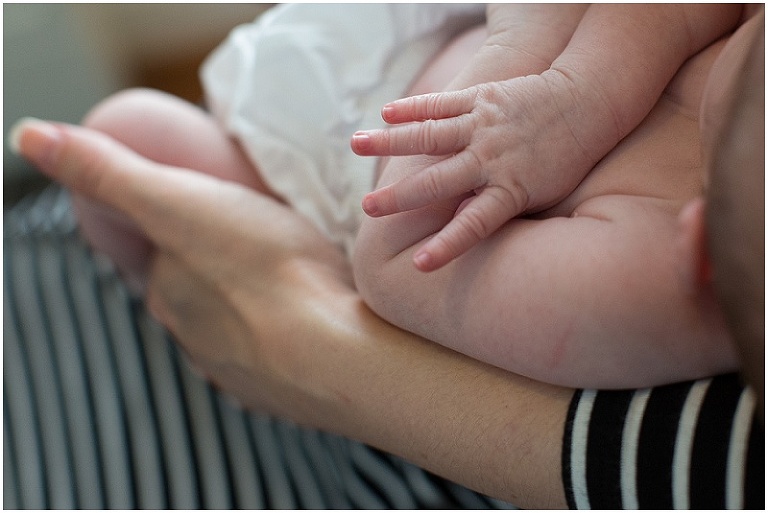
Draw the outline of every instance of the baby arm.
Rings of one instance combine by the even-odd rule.
[[[566,197],[581,181],[591,168],[645,117],[679,67],[689,57],[727,31],[739,20],[740,6],[637,6],[595,5],[580,18],[571,12],[568,17],[581,20],[565,50],[549,59],[540,60],[526,71],[535,75],[521,77],[519,72],[502,79],[457,91],[424,95],[405,99],[384,106],[384,120],[403,126],[357,134],[352,145],[357,153],[367,155],[421,155],[448,156],[366,196],[363,207],[370,216],[387,215],[470,193],[453,219],[413,257],[418,268],[425,271],[435,270],[463,253],[512,218],[523,213],[541,211]],[[471,81],[468,77],[501,78],[482,71],[489,65],[488,54],[480,54],[452,86]],[[496,23],[507,24],[513,18],[508,12],[499,11]],[[502,52],[497,50],[496,69],[505,68]],[[505,47],[510,61],[520,57]]]
[[[712,45],[682,68],[669,88],[670,92],[632,133],[605,157],[569,197],[535,219],[515,218],[472,250],[433,273],[419,272],[412,264],[413,255],[452,218],[461,201],[460,197],[389,216],[365,219],[358,237],[353,264],[358,291],[379,315],[400,326],[463,353],[540,380],[587,387],[619,387],[646,386],[732,370],[737,362],[713,297],[706,294],[691,294],[680,277],[681,262],[676,250],[678,242],[677,217],[681,206],[700,193],[703,182],[697,115],[703,82],[721,45]],[[393,183],[424,167],[431,157],[415,156],[392,159],[382,172],[381,185]]]
[[[700,313],[678,285],[674,259],[675,221],[660,199],[613,196],[582,204],[575,218],[557,217],[543,220],[515,219],[504,225],[495,236],[480,242],[476,250],[432,273],[423,273],[408,264],[414,252],[424,241],[414,231],[424,234],[435,229],[437,217],[426,208],[377,219],[399,235],[411,229],[410,240],[400,236],[374,240],[368,230],[360,234],[364,250],[355,256],[356,284],[372,310],[398,326],[477,359],[537,380],[566,386],[606,388],[642,387],[711,375],[736,369],[736,358],[713,309]],[[377,259],[377,268],[361,274],[359,261],[372,256]],[[386,255],[383,264],[377,255]]]
[[[538,380],[569,386],[607,388],[642,387],[716,374],[736,369],[736,358],[713,301],[692,295],[681,285],[677,253],[677,213],[681,204],[701,187],[698,168],[697,123],[679,113],[677,104],[666,100],[666,109],[659,109],[605,159],[573,195],[582,198],[559,216],[542,219],[513,219],[471,251],[433,273],[421,273],[410,263],[415,252],[452,217],[458,199],[390,216],[366,219],[359,234],[353,265],[357,287],[373,310],[392,323],[464,354]],[[389,166],[384,170],[384,181],[395,181],[409,173],[408,166]],[[417,169],[420,157],[406,158]]]
[[[587,7],[579,5],[494,5],[487,7],[487,37],[483,44],[472,58],[447,87],[448,90],[457,90],[484,83],[503,80],[508,78],[541,73],[549,67],[553,59],[563,51]],[[387,187],[365,198],[363,208],[370,215],[379,216],[410,209],[408,197],[396,198]],[[357,133],[352,142],[353,151],[361,155],[392,155],[405,153],[382,148],[382,138],[388,136],[386,131]],[[416,264],[423,271],[436,269],[467,249],[486,234],[480,233],[462,244],[464,248],[456,247],[444,252],[445,256],[435,255],[434,251],[420,253],[432,257],[433,263],[421,262]],[[403,181],[398,191],[404,196],[423,188],[411,183],[417,174]],[[424,191],[433,199],[436,195],[447,197],[459,195],[474,187],[463,187],[455,194],[442,190]],[[422,187],[436,170],[430,167],[430,171],[418,174]],[[427,185],[442,188],[447,183],[442,180],[431,180]],[[394,117],[388,116],[386,106],[382,113],[386,121],[395,122],[398,114],[394,112]],[[480,204],[473,204],[463,217],[471,216]],[[413,138],[402,143],[413,146]],[[413,154],[434,152],[416,150]],[[452,238],[440,236],[450,244]],[[488,233],[496,229],[488,227]],[[436,246],[440,238],[431,245]],[[484,228],[474,228],[482,232]],[[438,140],[425,143],[430,144]]]

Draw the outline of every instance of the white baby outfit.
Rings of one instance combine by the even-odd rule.
[[[403,96],[424,65],[459,31],[483,19],[484,7],[479,4],[288,4],[273,8],[252,23],[235,28],[224,42],[208,57],[200,72],[208,106],[222,127],[238,141],[270,187],[313,222],[334,241],[350,252],[363,215],[360,204],[363,196],[373,188],[376,159],[356,156],[350,149],[349,140],[356,130],[382,127],[380,109],[386,103]]]

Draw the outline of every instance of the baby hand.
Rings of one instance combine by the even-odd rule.
[[[561,83],[537,75],[483,84],[463,90],[410,97],[387,104],[382,110],[383,120],[398,126],[387,129],[357,132],[352,138],[352,148],[357,154],[367,156],[430,155],[447,157],[406,178],[369,193],[363,200],[363,208],[368,215],[377,217],[419,208],[469,193],[475,194],[462,204],[451,221],[414,256],[417,267],[425,271],[436,270],[462,254],[516,216],[545,209],[555,204],[571,193],[599,158],[589,145],[590,138],[568,122],[582,116],[572,95],[560,93]]]

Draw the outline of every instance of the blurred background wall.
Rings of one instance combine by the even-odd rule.
[[[127,87],[144,86],[161,89],[193,101],[202,100],[197,70],[204,57],[237,25],[252,21],[271,4],[7,4],[3,3],[3,142],[3,199],[5,208],[29,192],[45,185],[45,180],[22,159],[11,154],[7,146],[8,131],[18,118],[28,116],[77,123],[93,104],[113,92]]]

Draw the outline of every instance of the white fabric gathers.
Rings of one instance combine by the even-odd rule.
[[[380,109],[387,102],[401,97],[426,63],[459,31],[483,19],[484,7],[479,4],[292,4],[275,7],[250,24],[237,27],[209,57],[200,71],[208,107],[226,131],[237,139],[270,187],[301,213],[313,221],[334,241],[350,252],[363,215],[360,205],[363,195],[372,189],[377,159],[358,157],[350,150],[349,141],[355,130],[382,127]]]

